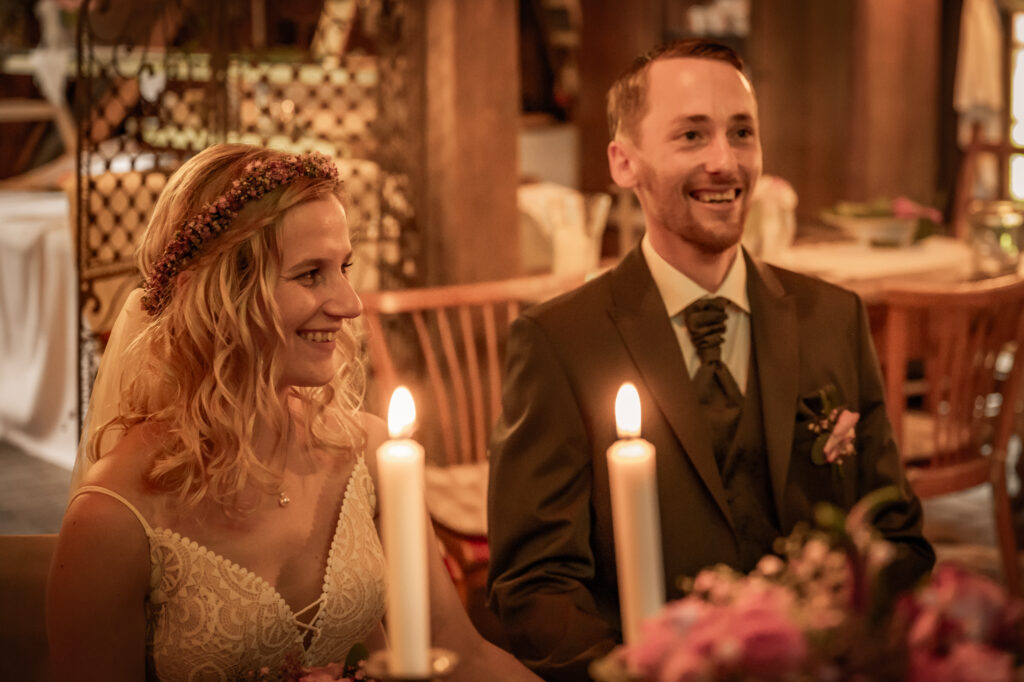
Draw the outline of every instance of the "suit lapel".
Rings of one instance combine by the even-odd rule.
[[[701,417],[701,409],[690,389],[691,382],[663,302],[638,246],[629,253],[612,273],[613,304],[609,313],[654,403],[664,416],[691,462],[729,523],[733,525],[722,480],[714,456],[711,441]]]
[[[751,308],[751,327],[761,388],[766,446],[773,492],[778,518],[784,529],[790,526],[782,504],[792,447],[798,388],[799,337],[794,303],[770,269],[761,262],[753,260],[744,250],[748,274],[748,292]]]

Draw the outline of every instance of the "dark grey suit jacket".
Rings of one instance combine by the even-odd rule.
[[[586,679],[586,664],[621,640],[606,453],[615,438],[614,399],[620,384],[631,380],[638,388],[643,409],[641,434],[655,446],[667,598],[682,597],[676,581],[713,564],[739,562],[735,531],[711,445],[671,323],[639,247],[612,270],[576,290],[528,310],[511,326],[502,416],[493,434],[489,496],[490,602],[505,627],[514,653],[546,679]],[[905,482],[884,405],[882,381],[863,306],[855,294],[822,281],[759,263],[745,253],[752,332],[762,395],[766,445],[773,493],[782,532],[789,533],[797,521],[811,521],[814,504],[824,500],[847,509],[867,492],[896,483],[904,500],[877,521],[881,531],[900,548],[903,582],[929,571],[935,557],[921,534],[921,506]],[[856,455],[842,464],[842,474],[811,461],[812,435],[800,404],[831,383],[849,408],[861,414],[856,430]]]

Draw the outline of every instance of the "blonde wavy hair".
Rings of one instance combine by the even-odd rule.
[[[177,279],[166,307],[154,316],[125,351],[120,415],[103,426],[89,439],[89,459],[99,459],[99,444],[107,428],[127,428],[142,422],[156,422],[166,427],[146,479],[160,491],[176,494],[187,507],[209,498],[227,510],[246,512],[239,495],[250,486],[274,495],[280,488],[284,459],[262,460],[256,456],[253,436],[257,426],[268,425],[277,436],[275,451],[282,451],[289,434],[301,430],[312,448],[349,457],[364,448],[366,436],[358,417],[366,380],[359,342],[352,320],[345,320],[334,351],[342,358],[337,373],[327,385],[289,389],[301,407],[298,414],[279,398],[275,382],[282,372],[284,335],[274,295],[281,264],[280,232],[284,214],[300,204],[333,195],[344,203],[340,180],[300,177],[245,205],[224,233],[203,246],[202,251]],[[136,255],[142,277],[148,277],[167,245],[184,222],[225,192],[253,160],[271,161],[286,155],[281,151],[236,144],[218,144],[192,157],[172,176],[157,203]]]

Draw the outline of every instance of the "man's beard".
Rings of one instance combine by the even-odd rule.
[[[736,245],[742,237],[745,211],[741,209],[737,220],[716,220],[709,222],[701,221],[694,216],[690,206],[691,198],[685,190],[685,184],[666,185],[660,182],[648,166],[644,166],[641,175],[641,187],[647,187],[655,219],[670,233],[680,238],[700,251],[710,255],[720,254]]]

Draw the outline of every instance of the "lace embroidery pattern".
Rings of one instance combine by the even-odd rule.
[[[380,621],[384,611],[384,558],[373,521],[375,498],[372,480],[361,457],[348,482],[328,557],[320,600],[304,610],[318,609],[307,627],[296,616],[278,592],[259,576],[169,529],[154,529],[150,537],[152,576],[147,606],[149,666],[160,681],[228,681],[248,670],[280,666],[288,654],[296,651],[305,665],[321,666],[344,659],[352,645],[364,639]],[[303,642],[307,630],[314,632],[307,649]]]

